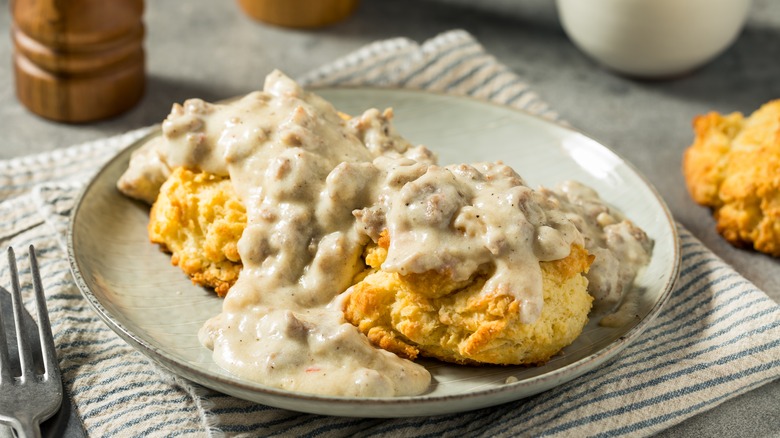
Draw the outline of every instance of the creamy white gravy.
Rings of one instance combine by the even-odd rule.
[[[214,361],[233,374],[278,388],[321,394],[378,397],[420,394],[428,388],[431,376],[423,367],[371,346],[365,337],[343,319],[340,297],[362,266],[360,256],[365,245],[388,229],[391,243],[383,269],[404,274],[434,270],[450,274],[454,280],[467,279],[478,270],[490,265],[494,272],[483,288],[484,294],[511,295],[521,303],[523,322],[533,322],[542,310],[540,261],[566,258],[573,243],[583,245],[597,257],[589,276],[592,294],[606,307],[614,307],[648,258],[652,244],[644,233],[602,202],[594,191],[571,181],[554,190],[533,190],[510,168],[500,162],[438,166],[434,154],[423,147],[415,147],[398,135],[391,123],[392,112],[372,109],[346,122],[330,104],[277,71],[267,77],[264,89],[229,104],[211,104],[195,98],[175,106],[163,124],[163,135],[135,154],[128,170],[117,185],[128,195],[152,202],[171,169],[181,165],[229,177],[247,210],[248,223],[238,245],[243,271],[223,302],[222,312],[204,325],[199,334],[202,343],[214,351]]]

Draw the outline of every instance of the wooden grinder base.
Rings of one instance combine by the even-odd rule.
[[[71,0],[64,2],[53,0],[14,0],[11,4],[13,19],[14,67],[17,97],[31,111],[43,117],[57,121],[78,123],[98,120],[114,116],[134,106],[143,95],[145,83],[145,63],[143,47],[144,31],[142,22],[143,0]]]

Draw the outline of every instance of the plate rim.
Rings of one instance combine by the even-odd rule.
[[[270,398],[280,397],[293,403],[297,401],[305,404],[299,409],[286,403],[281,407],[314,414],[331,415],[332,409],[317,409],[318,404],[338,403],[344,412],[337,415],[357,417],[382,417],[381,412],[352,410],[356,405],[365,408],[367,403],[376,407],[396,406],[402,404],[415,407],[402,412],[392,411],[384,417],[408,417],[446,414],[483,408],[531,396],[577,378],[589,370],[597,368],[616,355],[639,336],[658,315],[673,291],[681,267],[680,240],[675,221],[666,203],[652,183],[631,163],[601,141],[563,122],[534,114],[526,110],[469,96],[461,96],[433,91],[386,87],[306,87],[316,93],[335,93],[352,91],[425,95],[457,100],[467,100],[479,105],[487,105],[514,112],[548,125],[585,137],[610,154],[642,181],[664,213],[664,223],[670,226],[673,258],[668,278],[658,299],[639,322],[605,347],[574,362],[536,376],[499,386],[462,394],[405,396],[385,398],[374,397],[327,396],[279,389],[231,376],[216,375],[173,358],[164,350],[150,344],[111,316],[111,312],[105,308],[82,276],[74,245],[75,224],[84,199],[100,178],[117,161],[127,158],[131,152],[161,133],[159,124],[151,126],[149,132],[121,149],[96,172],[79,192],[69,216],[66,241],[70,270],[81,294],[108,327],[137,350],[164,368],[176,374],[223,393],[224,389],[216,388],[208,383],[215,382],[244,391],[258,392]],[[502,394],[508,397],[462,409],[447,409],[446,405],[451,401],[475,398],[485,399]],[[519,389],[538,386],[537,391],[517,398],[512,393]],[[423,404],[433,409],[417,414],[415,408]],[[279,404],[249,399],[255,402],[275,406]],[[553,382],[565,376],[563,382]],[[229,394],[246,399],[234,393]]]

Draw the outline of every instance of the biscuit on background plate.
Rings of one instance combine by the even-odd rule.
[[[683,159],[683,171],[689,193],[696,202],[712,209],[718,232],[728,241],[737,247],[752,247],[761,252],[780,258],[780,98],[765,104],[747,118],[740,113],[725,115],[714,112],[698,116],[693,121],[695,136],[693,144],[685,151]]]

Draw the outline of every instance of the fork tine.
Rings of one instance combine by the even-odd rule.
[[[31,268],[38,318],[38,327],[42,356],[44,360],[45,372],[51,378],[59,379],[60,373],[58,365],[52,332],[46,303],[46,299],[44,294],[34,246],[30,244],[29,249],[29,257]]]
[[[15,255],[13,249],[9,247],[8,252],[8,257],[12,286],[12,302],[20,366],[22,380],[33,374],[33,365],[31,351],[24,334],[23,321],[23,316],[21,294],[21,289],[19,281]]]
[[[0,303],[0,383],[11,380],[10,362],[8,350],[3,318],[2,315],[2,303]]]

